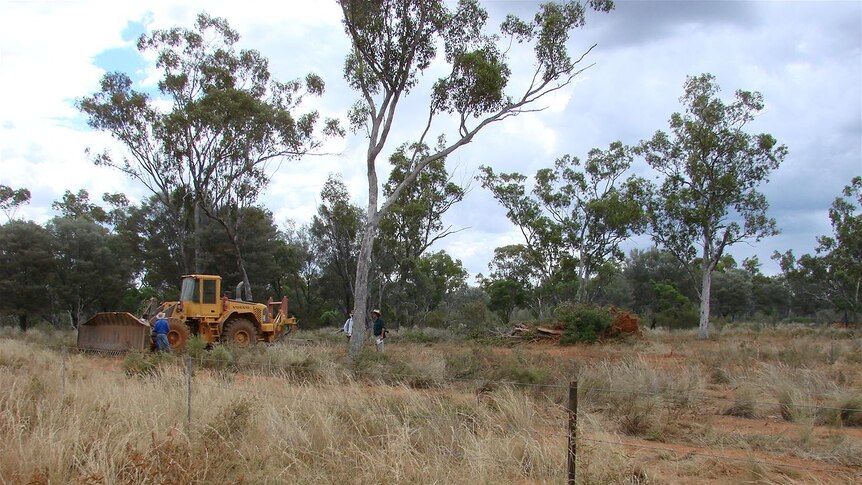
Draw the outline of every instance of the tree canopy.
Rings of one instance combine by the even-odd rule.
[[[193,268],[199,272],[203,263],[199,242],[201,211],[225,229],[247,287],[251,287],[238,241],[242,214],[254,203],[269,181],[269,161],[297,158],[320,145],[316,130],[319,114],[315,111],[297,114],[304,95],[322,95],[325,83],[317,76],[309,73],[304,79],[284,83],[271,79],[267,60],[256,50],[236,50],[239,36],[224,19],[200,13],[193,29],[175,27],[142,35],[137,44],[139,51],[155,53],[157,67],[163,73],[158,85],[160,97],[155,98],[133,89],[131,79],[124,73],[109,73],[104,76],[101,91],[77,101],[80,110],[86,114],[91,127],[108,132],[123,144],[131,157],[118,161],[106,152],[96,156],[96,163],[115,167],[141,182],[153,192],[178,221],[188,218],[186,211],[193,210],[195,255]],[[328,135],[342,133],[336,121],[328,119],[322,132]],[[176,239],[181,247],[185,244],[184,226],[177,225]],[[170,103],[169,110],[158,109],[158,100]],[[176,199],[175,194],[191,198],[191,204]]]
[[[701,278],[698,294],[700,302],[699,337],[706,338],[709,334],[709,313],[711,276],[727,247],[745,240],[758,240],[778,233],[775,220],[767,215],[768,201],[757,189],[781,163],[787,155],[787,149],[767,133],[751,134],[744,129],[765,106],[761,93],[738,90],[733,101],[727,104],[718,97],[719,87],[710,73],[687,78],[680,101],[685,107],[685,113],[674,113],[670,119],[670,134],[658,130],[651,139],[642,142],[635,150],[664,178],[658,186],[654,186],[647,201],[650,218],[650,231],[654,241],[672,253],[685,265],[693,279]]]
[[[344,26],[352,47],[345,60],[345,79],[360,96],[347,116],[354,130],[363,132],[369,141],[365,161],[368,183],[368,201],[356,272],[354,317],[358,320],[350,345],[350,359],[355,359],[361,349],[366,312],[372,251],[380,219],[428,166],[470,142],[488,125],[522,113],[546,95],[567,86],[579,72],[577,66],[586,53],[574,59],[568,53],[567,41],[572,30],[584,24],[585,7],[577,2],[542,4],[531,22],[509,15],[496,34],[486,33],[487,13],[476,0],[461,0],[453,9],[441,0],[341,0]],[[436,82],[429,101],[428,114],[417,127],[415,135],[404,154],[407,161],[404,177],[381,202],[379,196],[377,160],[388,142],[399,102],[411,92],[436,56],[438,46],[443,49],[449,73]],[[503,46],[512,41],[532,45],[535,63],[531,83],[518,94],[506,93],[511,72]],[[442,133],[433,144],[429,139],[434,121],[442,117],[456,120],[457,129],[450,140]],[[606,12],[612,8],[611,1],[593,0],[588,6]]]
[[[641,178],[631,175],[626,179],[622,178],[631,165],[631,151],[619,142],[613,142],[607,150],[592,149],[583,165],[577,157],[566,155],[556,160],[553,168],[541,168],[535,175],[532,196],[527,194],[526,177],[520,174],[496,174],[491,167],[481,167],[480,181],[507,210],[507,216],[518,228],[525,240],[521,262],[534,267],[526,272],[538,278],[536,288],[546,286],[556,280],[568,279],[569,275],[562,276],[561,271],[573,269],[577,279],[576,302],[586,302],[591,300],[589,284],[606,262],[618,262],[624,259],[618,245],[633,234],[642,231],[644,216],[640,203],[644,182]]]

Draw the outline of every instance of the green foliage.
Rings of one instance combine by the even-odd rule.
[[[344,182],[336,176],[330,175],[320,192],[321,202],[309,227],[311,249],[316,259],[315,263],[320,269],[317,285],[322,299],[331,306],[342,309],[339,318],[343,321],[342,316],[353,307],[352,290],[353,279],[356,269],[356,255],[358,251],[358,235],[364,219],[360,208],[351,203],[349,192]]]
[[[751,275],[747,271],[729,268],[724,270],[717,270],[713,275],[711,295],[712,300],[710,307],[711,314],[732,320],[749,315],[752,307],[753,284]]]
[[[342,313],[334,310],[327,310],[320,315],[319,320],[322,325],[329,326],[337,326],[343,324],[346,319],[344,318]]]
[[[519,282],[507,279],[493,281],[486,285],[485,290],[489,296],[488,306],[491,310],[496,312],[504,323],[508,323],[514,310],[525,303],[526,299],[526,291]]]
[[[773,256],[780,264],[785,277],[790,284],[796,306],[801,313],[811,313],[816,310],[818,302],[826,302],[830,308],[842,312],[844,318],[857,317],[862,311],[862,293],[858,290],[862,284],[862,224],[862,176],[857,176],[843,189],[842,196],[834,200],[829,212],[833,234],[818,237],[818,246],[816,255],[805,254],[797,259],[791,250],[781,255],[777,251]],[[800,304],[813,297],[814,301],[806,307],[799,308]]]
[[[170,354],[158,352],[154,353],[145,353],[134,351],[126,354],[122,363],[122,367],[126,375],[134,377],[137,376],[153,376],[159,373],[161,367],[169,364],[174,361]]]
[[[696,326],[698,321],[698,312],[696,306],[672,284],[660,282],[653,282],[653,289],[655,297],[654,306],[654,317],[658,325],[671,329],[690,328]]]
[[[397,335],[397,340],[407,342],[419,344],[426,344],[437,343],[441,341],[440,335],[427,329],[413,328],[402,328]]]
[[[592,343],[598,340],[602,334],[613,323],[613,317],[608,309],[570,302],[563,302],[555,308],[555,317],[566,325],[560,340],[560,344],[570,344],[580,342]]]
[[[3,296],[0,300],[0,313],[17,317],[20,330],[27,330],[31,318],[49,315],[50,308],[46,303],[51,294],[49,283],[57,268],[57,262],[54,257],[55,243],[49,232],[33,222],[12,221],[0,227],[0,292]]]
[[[426,170],[470,142],[486,127],[524,111],[544,96],[569,84],[578,73],[576,67],[584,55],[573,60],[568,54],[567,41],[571,32],[585,23],[585,7],[576,2],[542,5],[530,23],[513,17],[501,31],[507,39],[484,31],[489,16],[476,0],[459,1],[454,9],[441,0],[368,2],[363,0],[340,0],[344,26],[352,46],[345,61],[344,74],[349,86],[361,94],[348,115],[351,128],[367,134],[368,201],[366,231],[361,242],[356,272],[355,299],[358,324],[364,323],[372,252],[382,218],[395,207],[401,194],[412,187]],[[398,102],[406,98],[435,57],[440,46],[445,51],[446,75],[435,83],[427,116],[416,116],[419,137],[407,145],[401,154],[406,162],[403,179],[387,188],[383,200],[379,199],[377,158],[384,150],[393,126],[403,126],[396,118]],[[510,96],[505,91],[510,73],[506,55],[514,39],[534,47],[535,61],[527,77],[531,80],[520,94]],[[454,136],[447,139],[445,132],[436,136],[437,144],[431,149],[435,136],[429,128],[439,125],[434,118],[440,116],[457,119]],[[609,11],[612,2],[589,2],[594,10]],[[360,348],[357,341],[350,346],[350,361],[357,359]],[[405,259],[409,262],[418,260],[417,252]]]
[[[47,229],[54,239],[56,270],[50,279],[58,306],[70,315],[74,326],[97,311],[112,309],[118,311],[127,290],[132,286],[136,270],[132,255],[120,238],[108,232],[105,228],[83,216],[79,218],[55,218],[47,225]]]
[[[101,207],[89,201],[89,193],[84,189],[80,189],[77,194],[73,194],[70,190],[65,191],[61,201],[54,201],[51,208],[59,212],[62,218],[87,221],[92,223],[103,224],[107,223],[110,219],[108,213]]]
[[[222,371],[226,370],[232,366],[235,360],[232,352],[226,345],[216,345],[209,353],[202,358],[202,364],[204,368],[207,368]]]
[[[472,338],[482,338],[487,337],[496,324],[496,319],[487,306],[487,297],[481,289],[468,287],[460,289],[446,296],[446,306],[448,310],[448,329],[452,332]]]
[[[689,298],[697,298],[691,281],[683,266],[670,252],[652,247],[647,249],[633,249],[626,260],[624,274],[633,292],[632,310],[642,315],[655,313],[658,309],[654,284],[657,281],[672,285],[682,294]]]
[[[474,302],[464,306],[456,317],[456,321],[462,322],[461,327],[468,338],[477,339],[487,338],[497,325],[496,320],[484,303]]]
[[[685,114],[675,113],[670,118],[670,135],[660,130],[649,140],[642,141],[635,150],[651,167],[664,176],[660,184],[651,186],[645,195],[653,240],[687,265],[689,274],[704,276],[699,293],[702,307],[707,310],[710,302],[709,279],[721,260],[727,247],[745,240],[758,240],[778,233],[775,220],[767,216],[768,201],[757,189],[781,163],[787,155],[787,149],[767,133],[752,135],[743,130],[764,107],[762,95],[756,92],[737,91],[734,102],[727,104],[718,97],[719,87],[710,73],[687,78],[681,102],[685,105]],[[700,338],[706,338],[709,332],[708,310],[704,320],[700,322]],[[738,217],[727,217],[730,212]]]
[[[583,303],[592,299],[589,282],[599,274],[604,266],[624,259],[618,245],[632,234],[641,231],[644,219],[641,203],[644,181],[635,176],[619,181],[632,164],[631,150],[618,142],[613,142],[607,150],[592,149],[583,165],[578,158],[567,155],[557,160],[552,168],[541,169],[534,175],[535,183],[531,196],[526,193],[526,176],[516,173],[495,174],[492,168],[483,165],[479,180],[507,210],[507,216],[519,228],[526,242],[517,256],[509,259],[509,274],[516,272],[522,275],[521,280],[541,289],[568,279],[577,281],[575,300]],[[574,269],[567,278],[560,278],[557,273],[568,268]],[[498,263],[499,271],[491,276],[501,277],[499,270],[506,268]],[[560,301],[559,295],[552,295],[551,300]]]
[[[186,343],[185,352],[193,359],[200,360],[204,360],[208,358],[207,346],[208,346],[207,342],[199,335],[191,335]]]
[[[418,175],[413,183],[403,188],[381,220],[375,250],[375,259],[379,273],[377,277],[389,282],[383,295],[384,306],[394,309],[396,318],[405,326],[421,322],[422,314],[438,307],[446,294],[464,285],[467,275],[460,261],[452,258],[445,251],[427,252],[432,244],[456,232],[442,224],[442,217],[450,208],[463,199],[465,192],[463,188],[453,182],[446,170],[445,159],[439,159],[431,163]],[[407,154],[410,147],[402,144],[390,158],[393,168],[383,189],[384,197],[395,197],[394,192],[410,173],[412,161]],[[420,152],[427,155],[427,149]]]
[[[104,75],[99,93],[77,100],[77,106],[87,116],[90,127],[109,133],[123,144],[130,156],[115,160],[107,152],[96,156],[95,163],[113,167],[138,180],[152,191],[175,225],[170,241],[182,249],[189,234],[187,222],[191,220],[193,241],[199,237],[200,224],[204,216],[216,221],[225,232],[249,292],[251,288],[239,243],[243,209],[252,205],[269,181],[268,162],[274,158],[296,158],[320,145],[315,130],[318,112],[296,113],[304,95],[320,95],[324,83],[315,75],[285,83],[271,80],[267,60],[254,50],[236,50],[239,36],[224,19],[201,13],[197,17],[194,29],[175,27],[142,35],[136,45],[145,58],[155,58],[162,75],[157,85],[161,95],[158,103],[145,93],[134,90],[128,74],[114,72]],[[194,271],[202,271],[203,255],[194,253]],[[327,122],[325,131],[335,135],[339,130],[334,122]],[[191,266],[183,260],[184,269],[187,273]],[[188,197],[174,198],[177,193]],[[186,258],[185,250],[178,256]]]
[[[15,213],[20,206],[29,203],[32,196],[28,188],[14,189],[8,186],[0,184],[0,210],[4,211],[10,221],[14,218]]]

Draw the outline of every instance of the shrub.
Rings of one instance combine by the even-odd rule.
[[[555,309],[556,318],[565,323],[565,329],[560,340],[560,344],[569,344],[579,342],[595,342],[612,323],[613,317],[607,309],[592,306],[576,304],[569,302],[564,302]]]
[[[504,358],[493,371],[493,379],[521,384],[548,384],[551,380],[551,374],[547,369],[539,365],[524,354],[516,351],[511,354],[508,358]]]
[[[146,354],[139,352],[130,352],[126,354],[122,366],[125,373],[130,376],[151,376],[158,373],[159,367],[171,361],[170,354],[158,352],[159,353]]]
[[[457,379],[469,379],[482,377],[483,371],[487,368],[488,352],[478,347],[475,347],[469,351],[449,354],[445,355],[445,369],[447,376]]]
[[[201,359],[205,358],[206,354],[207,344],[200,335],[195,335],[190,337],[186,345],[186,351],[191,358],[196,359]]]
[[[483,301],[475,301],[463,305],[455,314],[452,319],[456,329],[462,331],[467,337],[476,339],[486,337],[490,334],[495,324],[495,317],[491,312]]]
[[[419,344],[426,344],[437,343],[441,341],[442,337],[445,333],[435,329],[427,328],[406,328],[398,332],[397,341],[400,341]]]
[[[322,313],[319,318],[321,325],[327,326],[338,325],[342,325],[346,319],[344,315],[340,312],[332,310],[329,310]]]
[[[203,358],[203,367],[218,370],[225,370],[233,364],[234,358],[230,350],[225,345],[218,345],[207,356]]]

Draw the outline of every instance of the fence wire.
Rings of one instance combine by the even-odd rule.
[[[801,469],[814,472],[841,474],[858,473],[847,469],[815,467],[801,464],[775,462],[762,460],[751,457],[742,457],[710,452],[711,449],[684,443],[670,443],[679,446],[685,446],[687,450],[683,451],[665,446],[632,443],[621,441],[610,441],[587,436],[583,433],[578,433],[574,436],[567,434],[565,422],[550,421],[539,424],[546,427],[557,426],[564,432],[560,433],[511,426],[497,427],[502,432],[514,432],[527,434],[532,437],[538,436],[564,440],[572,438],[578,441],[605,444],[615,446],[667,452],[723,460],[739,461],[772,467]],[[661,397],[670,400],[683,398],[694,400],[732,401],[736,403],[745,403],[766,406],[780,406],[830,410],[846,412],[862,412],[862,409],[812,405],[754,401],[739,401],[734,399],[692,394],[651,392],[596,388],[578,388],[582,392],[592,392],[615,393],[637,396]],[[233,392],[240,392],[257,396],[287,400],[298,400],[328,406],[347,407],[347,401],[338,398],[321,400],[308,397],[301,392],[289,394],[239,387],[225,383],[207,382],[199,378],[192,378],[193,387],[207,387]],[[545,389],[569,389],[570,385],[526,383],[512,381],[471,378],[434,378],[444,382],[473,383],[485,385],[514,386]],[[271,376],[285,378],[284,373],[294,370],[313,372],[307,366],[256,362],[228,366],[233,371],[242,371],[250,369],[267,369]],[[416,378],[425,377],[417,374],[399,374],[365,371],[354,371],[347,375],[362,376]],[[69,349],[87,355],[99,355],[113,357],[122,356],[126,352],[110,351],[81,351],[75,347]],[[205,366],[210,363],[225,364],[222,360],[209,358],[189,358],[193,362]],[[569,414],[569,410],[561,405],[554,405],[564,415]],[[500,465],[507,465],[508,461],[500,460]],[[302,389],[311,390],[319,387],[315,386]],[[265,375],[252,372],[252,376]]]
[[[609,394],[624,394],[634,396],[655,397],[670,403],[685,401],[702,401],[727,402],[739,405],[833,411],[845,413],[862,413],[862,408],[828,406],[813,404],[772,402],[753,400],[740,400],[733,398],[689,393],[629,390],[579,386],[579,394],[583,395],[591,392]],[[569,390],[570,384],[536,383],[480,378],[468,378],[429,376],[416,373],[403,373],[361,370],[351,370],[348,374],[359,377],[371,377],[407,380],[414,379],[423,379],[433,382],[458,383],[471,383],[485,387],[492,386],[506,386],[547,390],[550,389]],[[249,368],[268,369],[272,375],[284,374],[291,370],[301,373],[315,373],[315,369],[303,365],[260,362],[227,363],[223,360],[204,357],[192,357],[193,361],[199,363],[205,368],[217,368],[223,366],[230,370],[243,373]],[[88,354],[102,355],[115,357],[125,355],[124,351],[104,351],[82,350],[72,347],[72,351]]]
[[[779,407],[846,412],[862,412],[862,408],[826,406],[813,404],[770,402],[751,400],[740,400],[732,398],[689,393],[659,392],[614,389],[582,386],[578,388],[581,395],[592,392],[611,394],[624,394],[638,396],[656,397],[668,402],[693,401],[719,401],[737,404],[754,405],[768,407]],[[507,386],[538,389],[547,389],[568,390],[570,384],[556,384],[536,383],[480,378],[467,378],[427,376],[418,374],[355,370],[350,375],[382,378],[423,379],[434,381],[457,383],[471,383],[486,386]],[[232,364],[233,368],[242,371],[244,367],[251,367],[273,369],[277,371],[294,370],[305,372],[314,372],[314,369],[299,365],[250,362],[239,366]],[[223,364],[224,362],[217,359],[203,358],[192,358],[197,362]]]

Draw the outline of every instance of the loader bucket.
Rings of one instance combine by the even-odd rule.
[[[103,312],[97,314],[79,326],[77,343],[78,349],[109,351],[121,351],[136,350],[143,351],[150,348],[151,336],[151,327],[145,322],[126,312]]]

